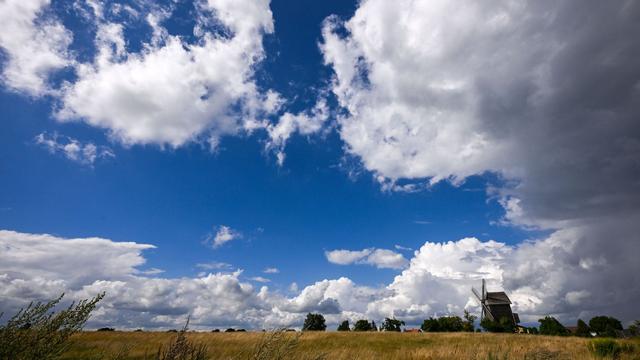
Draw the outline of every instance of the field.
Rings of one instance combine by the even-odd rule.
[[[587,349],[588,339],[572,337],[559,337],[507,334],[464,333],[351,333],[322,332],[298,334],[288,333],[283,336],[292,341],[298,336],[297,344],[285,359],[313,359],[321,355],[326,359],[596,359]],[[114,354],[124,348],[128,348],[128,359],[150,359],[157,353],[158,347],[169,342],[176,337],[176,333],[152,332],[84,332],[74,336],[71,348],[64,354],[63,359],[92,359],[100,358],[99,354]],[[260,332],[246,333],[189,333],[188,338],[191,342],[205,344],[211,359],[252,359],[250,355],[257,345],[265,340],[270,335]],[[632,351],[621,354],[620,359],[640,359],[640,339],[616,341],[622,344],[631,344]]]

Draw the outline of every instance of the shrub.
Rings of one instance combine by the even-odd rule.
[[[31,303],[16,314],[4,325],[0,327],[0,359],[51,359],[56,357],[66,350],[69,345],[69,339],[75,333],[81,330],[98,302],[104,297],[104,292],[91,299],[87,299],[72,303],[67,309],[56,313],[52,310],[62,299],[64,295],[45,303],[39,302]]]
[[[621,344],[616,341],[612,339],[593,339],[588,344],[588,348],[590,352],[596,356],[600,357],[604,357],[617,358],[624,352],[633,352],[633,346],[630,344]]]
[[[465,324],[462,319],[458,316],[442,316],[444,317],[436,318],[430,317],[429,319],[425,319],[421,325],[421,329],[425,332],[459,332],[465,330]],[[470,330],[466,329],[465,331],[473,331],[473,325],[471,325]]]
[[[394,318],[390,319],[391,318],[386,318],[381,327],[383,331],[391,331],[400,332],[401,330],[401,326],[405,326],[405,322],[401,320],[398,320]]]
[[[229,328],[224,331],[226,332],[235,332],[236,330],[232,328]]]
[[[617,337],[617,331],[621,331],[623,328],[621,322],[617,319],[612,317],[604,316],[596,316],[589,321],[589,327],[600,336],[607,337]]]
[[[539,331],[541,335],[546,335],[565,336],[569,334],[569,331],[555,318],[550,316],[546,316],[545,318],[537,320],[540,322],[540,327]]]
[[[113,328],[107,327],[103,327],[98,329],[95,331],[102,332],[112,332],[116,330]]]
[[[344,320],[337,328],[337,331],[350,331],[350,328],[348,320]]]
[[[326,326],[325,319],[322,314],[316,313],[308,313],[303,326],[303,331],[326,331]]]

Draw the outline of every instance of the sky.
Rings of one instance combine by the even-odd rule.
[[[427,317],[480,311],[470,289],[486,279],[490,290],[506,290],[522,320],[530,323],[550,314],[567,324],[606,313],[628,323],[640,317],[636,307],[640,292],[640,64],[640,4],[633,1],[384,1],[175,0],[167,2],[74,0],[1,0],[0,9],[0,312],[10,313],[34,300],[52,299],[64,292],[68,301],[107,293],[87,326],[156,329],[178,328],[190,315],[193,329],[300,327],[307,312],[323,312],[331,328],[342,320],[399,318],[414,326]]]

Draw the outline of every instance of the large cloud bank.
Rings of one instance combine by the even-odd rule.
[[[374,173],[384,187],[394,189],[398,178],[433,183],[443,180],[459,183],[469,176],[492,172],[500,175],[506,184],[487,190],[505,209],[504,225],[551,230],[551,236],[521,245],[502,275],[505,286],[529,299],[520,305],[541,312],[569,314],[600,306],[632,316],[639,293],[639,264],[632,254],[640,253],[639,226],[640,210],[640,79],[639,4],[635,2],[565,1],[499,1],[488,3],[461,1],[398,1],[368,0],[361,3],[353,17],[345,21],[332,17],[324,21],[322,49],[326,63],[334,70],[333,91],[346,113],[338,118],[340,134],[350,154],[360,159],[364,167]],[[418,280],[408,269],[399,280]]]
[[[635,314],[624,308],[611,308],[610,304],[597,301],[597,291],[605,292],[615,301],[624,304],[625,296],[610,293],[612,287],[593,289],[590,283],[582,282],[585,273],[595,277],[607,277],[611,271],[606,265],[606,259],[577,255],[573,263],[557,267],[554,258],[542,258],[539,254],[576,254],[576,242],[556,234],[542,244],[526,244],[516,247],[493,241],[482,242],[472,237],[446,243],[426,243],[415,253],[408,266],[389,285],[377,288],[359,285],[347,278],[326,279],[310,285],[289,297],[265,286],[257,288],[242,275],[242,270],[200,274],[196,277],[164,278],[157,269],[143,270],[145,261],[142,252],[155,246],[97,238],[67,239],[45,234],[31,234],[2,230],[0,237],[0,309],[10,314],[34,299],[50,299],[65,291],[70,299],[87,298],[105,290],[106,294],[89,325],[95,327],[110,325],[122,328],[176,328],[190,315],[194,329],[232,326],[258,329],[301,325],[307,312],[322,312],[332,326],[344,319],[355,320],[366,318],[379,321],[391,316],[403,319],[409,324],[417,324],[430,315],[461,314],[463,309],[478,310],[470,291],[471,286],[479,284],[481,278],[487,279],[490,288],[507,287],[516,309],[524,320],[535,320],[541,315],[554,314],[566,321],[606,312],[630,321]]]

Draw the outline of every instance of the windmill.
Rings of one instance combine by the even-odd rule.
[[[480,293],[474,288],[471,289],[473,293],[480,303],[481,307],[481,321],[486,318],[492,321],[499,321],[505,317],[515,325],[520,322],[518,314],[511,311],[511,302],[506,293],[502,291],[498,292],[488,292],[486,289],[485,279],[482,279],[482,292]]]

